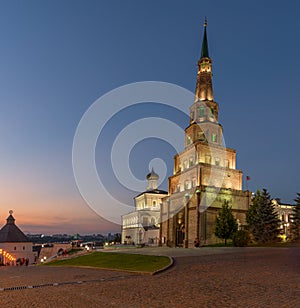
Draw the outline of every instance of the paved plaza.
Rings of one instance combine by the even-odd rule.
[[[300,307],[300,247],[291,248],[219,248],[175,249],[159,248],[130,250],[130,254],[134,252],[174,256],[175,265],[163,273],[156,275],[142,275],[125,272],[77,268],[62,268],[33,266],[25,267],[6,267],[0,268],[0,306],[11,307],[121,307],[127,308],[142,307]]]

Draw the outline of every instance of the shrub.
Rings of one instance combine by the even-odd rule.
[[[242,247],[247,246],[250,240],[250,238],[248,232],[245,230],[238,230],[238,231],[234,233],[233,238],[232,238],[234,246],[238,247]]]

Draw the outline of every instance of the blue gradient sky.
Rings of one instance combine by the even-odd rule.
[[[224,129],[226,145],[237,150],[238,168],[251,177],[249,188],[254,191],[263,187],[268,189],[273,197],[278,197],[287,202],[291,202],[300,190],[299,98],[300,45],[298,32],[300,28],[300,5],[298,1],[190,1],[186,2],[173,0],[155,1],[27,1],[0,1],[0,138],[1,142],[0,161],[0,222],[4,223],[10,209],[14,210],[17,224],[28,232],[55,233],[93,233],[119,231],[118,227],[103,220],[88,207],[77,190],[72,171],[72,142],[77,125],[85,111],[98,97],[119,86],[136,81],[153,80],[170,82],[195,91],[196,64],[200,54],[204,16],[208,16],[208,35],[210,56],[213,60],[215,100],[220,104],[220,121]],[[161,146],[171,175],[174,150],[169,146],[148,139],[144,145],[138,144],[133,150],[130,163],[133,173],[141,179],[147,171],[149,159],[158,155],[155,151],[143,157],[146,149]],[[123,125],[116,121],[106,136],[108,142]],[[109,190],[120,194],[120,189],[108,181]],[[141,111],[133,110],[126,118],[133,119]],[[118,198],[132,200],[133,194],[124,194]],[[105,148],[108,143],[98,145],[98,152]],[[187,110],[192,102],[185,102]],[[162,188],[167,189],[166,180]],[[101,170],[101,158],[98,163]]]

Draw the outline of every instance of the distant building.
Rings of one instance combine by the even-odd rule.
[[[160,219],[162,198],[166,196],[168,192],[158,189],[158,181],[159,177],[153,170],[147,175],[148,185],[147,190],[135,197],[135,211],[122,216],[122,244],[136,244],[138,245],[143,244],[152,246],[156,246],[159,244],[160,234]]]
[[[16,226],[14,217],[12,215],[13,211],[9,211],[9,215],[7,219],[7,223],[4,225],[0,231],[0,249],[8,253],[16,259],[16,261],[19,259],[28,259],[30,265],[36,261],[37,252],[33,252],[33,244],[23,232]],[[1,258],[1,262],[5,263],[5,257],[2,253]]]
[[[289,236],[290,224],[294,206],[290,204],[285,204],[281,203],[279,199],[272,199],[272,204],[274,205],[275,209],[278,214],[278,218],[280,221],[281,234],[287,237]]]

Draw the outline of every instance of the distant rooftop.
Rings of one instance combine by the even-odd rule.
[[[13,211],[9,211],[10,215],[8,216],[6,225],[4,225],[0,231],[0,243],[11,242],[31,242],[27,236],[15,225],[15,220],[13,216],[12,215]]]
[[[168,193],[167,191],[156,189],[152,190],[147,190],[139,194],[134,198],[136,198],[146,193],[149,194],[163,194],[167,195]]]

